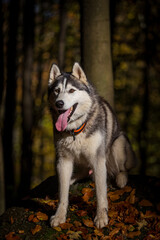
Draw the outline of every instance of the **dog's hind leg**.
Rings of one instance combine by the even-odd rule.
[[[121,134],[114,142],[112,146],[112,151],[113,157],[117,166],[118,172],[116,176],[116,182],[118,186],[118,187],[122,188],[127,184],[128,178],[128,170],[132,168],[134,166],[135,158],[134,153],[128,140],[125,136],[126,135]]]

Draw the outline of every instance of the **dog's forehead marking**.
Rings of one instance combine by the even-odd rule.
[[[65,90],[67,81],[67,79],[68,78],[64,77],[63,84],[63,90]]]

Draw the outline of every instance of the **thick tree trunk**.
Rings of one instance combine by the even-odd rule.
[[[109,4],[109,0],[101,0],[97,1],[89,0],[81,0],[81,6],[82,16],[81,23],[82,45],[82,65],[89,79],[94,84],[101,96],[108,100],[111,105],[114,106],[114,98],[113,79],[112,62],[111,51],[110,28]]]
[[[5,107],[4,119],[3,132],[3,143],[4,165],[5,172],[6,200],[7,200],[6,205],[8,206],[12,203],[13,199],[14,191],[14,166],[13,161],[14,163],[13,154],[13,130],[15,118],[16,93],[16,69],[17,71],[16,56],[17,34],[18,26],[19,0],[12,0],[10,1],[10,5],[9,28],[9,32],[7,50],[7,68],[6,66],[7,72],[6,90]]]

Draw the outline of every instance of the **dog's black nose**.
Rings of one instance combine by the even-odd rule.
[[[62,108],[64,106],[64,102],[61,100],[60,100],[56,102],[56,107],[58,108]]]

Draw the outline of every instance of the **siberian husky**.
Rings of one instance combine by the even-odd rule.
[[[67,207],[68,209],[69,187],[74,181],[88,176],[88,175],[91,170],[95,182],[97,202],[97,209],[94,221],[97,228],[104,228],[108,223],[107,178],[109,176],[115,177],[118,187],[122,188],[126,185],[128,178],[128,170],[135,166],[135,156],[127,137],[120,129],[117,119],[109,104],[101,97],[96,92],[87,79],[84,72],[78,63],[73,64],[72,73],[61,73],[57,65],[53,64],[50,71],[48,94],[49,105],[52,116],[55,129],[54,132],[57,161],[57,171],[59,179],[59,205],[55,215],[51,217],[50,222],[51,226],[54,227],[66,221]],[[74,170],[78,168],[78,172]]]

